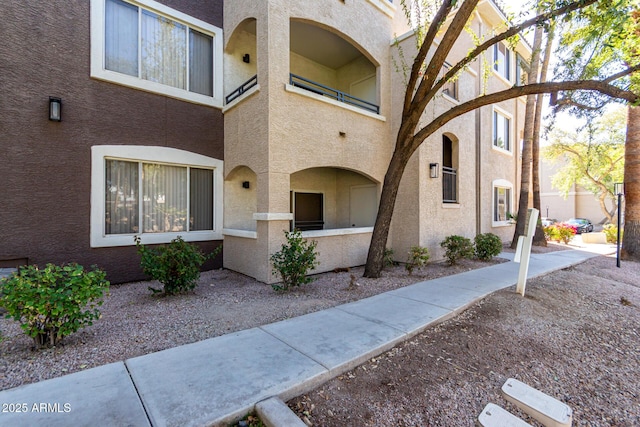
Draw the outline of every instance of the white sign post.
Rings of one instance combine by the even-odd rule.
[[[525,227],[526,236],[519,236],[514,262],[520,263],[518,279],[516,291],[524,297],[530,258],[532,243],[536,228],[539,212],[536,208],[528,209]]]

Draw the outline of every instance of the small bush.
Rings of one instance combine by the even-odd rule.
[[[302,284],[310,283],[313,279],[307,276],[308,271],[319,265],[316,249],[317,241],[308,241],[303,238],[299,230],[295,230],[290,232],[285,232],[287,243],[283,244],[281,250],[271,255],[270,257],[273,267],[272,272],[279,275],[283,283],[271,285],[275,291],[286,291],[295,286],[299,286]]]
[[[470,239],[456,235],[452,235],[445,238],[440,244],[440,246],[446,249],[445,254],[447,261],[450,265],[455,265],[460,259],[471,258],[474,254],[473,244]]]
[[[106,272],[96,268],[86,272],[82,266],[74,263],[62,266],[47,264],[43,270],[34,265],[22,267],[11,276],[2,281],[2,294],[0,305],[6,309],[8,317],[18,321],[24,332],[33,339],[36,347],[55,346],[65,337],[85,326],[90,325],[101,316],[98,308],[103,303],[102,298],[108,292],[109,282],[105,280]]]
[[[394,259],[394,250],[390,248],[385,248],[384,255],[384,266],[387,267],[391,267],[396,265],[397,264]]]
[[[618,228],[616,225],[612,224],[607,224],[603,226],[603,233],[604,231],[606,237],[606,241],[609,243],[617,243],[617,238]],[[621,230],[620,236],[621,242],[623,239],[624,230]]]
[[[196,245],[185,242],[180,236],[172,240],[170,244],[161,246],[156,249],[151,249],[141,244],[139,235],[134,237],[138,253],[141,257],[141,266],[145,274],[163,284],[163,290],[159,290],[152,287],[148,289],[157,294],[163,292],[168,295],[173,295],[186,292],[195,288],[200,275],[200,268],[208,259],[213,258],[222,250],[222,246],[218,246],[211,254],[205,255]]]
[[[576,227],[568,224],[562,223],[557,223],[543,228],[544,233],[546,239],[567,244],[572,240],[577,231]]]
[[[475,245],[475,255],[478,259],[482,260],[487,261],[500,254],[502,250],[502,242],[499,236],[492,233],[487,233],[483,234],[479,234],[475,237],[474,241]]]
[[[405,267],[410,276],[415,268],[419,269],[423,267],[428,261],[430,256],[429,255],[428,248],[419,246],[412,246],[408,253],[408,258]]]

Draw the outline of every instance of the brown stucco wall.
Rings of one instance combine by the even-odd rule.
[[[116,283],[143,278],[134,246],[91,249],[89,239],[90,217],[91,146],[106,144],[156,145],[177,148],[223,160],[223,118],[220,110],[96,80],[90,78],[90,39],[89,30],[90,2],[86,0],[24,1],[0,0],[3,21],[0,30],[0,175],[0,261],[26,257],[31,264],[78,262],[86,266],[96,264],[107,271],[109,280]],[[222,1],[165,0],[161,3],[222,28]],[[62,97],[62,123],[48,121],[48,96]],[[202,246],[209,251],[220,242],[206,242]]]

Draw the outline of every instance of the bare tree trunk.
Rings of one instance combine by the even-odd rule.
[[[640,107],[629,106],[626,141],[625,146],[625,171],[624,175],[625,195],[625,209],[624,236],[621,254],[621,258],[629,260],[640,261]]]
[[[411,154],[405,154],[406,150],[395,150],[386,173],[381,195],[378,212],[373,232],[364,273],[364,277],[373,278],[379,278],[384,265],[384,252],[386,248],[387,241],[396,200],[402,176]]]
[[[513,238],[510,247],[516,249],[519,236],[525,235],[525,226],[527,211],[529,204],[529,195],[531,183],[532,155],[532,150],[534,129],[535,115],[536,96],[527,96],[526,101],[523,146],[522,151],[521,180],[519,200],[516,226]],[[532,55],[528,77],[528,84],[534,84],[538,82],[538,74],[540,66],[540,53],[542,41],[542,27],[536,27],[534,37]]]
[[[544,99],[544,95],[540,93],[537,97],[532,148],[532,178],[533,200],[533,206],[542,213],[540,194],[540,133],[542,121],[542,107]],[[540,82],[545,82],[547,79],[547,74],[550,62],[553,41],[555,33],[555,25],[553,22],[548,33],[541,67]],[[542,215],[540,213],[533,241],[533,244],[537,246],[547,246],[542,223],[540,219]]]

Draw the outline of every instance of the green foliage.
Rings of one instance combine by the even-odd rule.
[[[158,293],[163,292],[168,295],[173,295],[186,292],[195,288],[200,275],[200,268],[208,259],[213,258],[222,250],[222,246],[218,246],[211,254],[206,255],[195,245],[186,242],[179,236],[167,245],[163,245],[155,249],[148,248],[141,243],[139,235],[134,237],[138,253],[141,257],[141,266],[145,274],[163,284],[163,291],[150,287],[151,292]]]
[[[94,267],[93,271],[85,271],[81,265],[74,263],[62,266],[47,264],[43,270],[34,265],[24,266],[2,281],[2,295],[0,299],[0,305],[6,309],[7,317],[18,321],[24,332],[33,339],[37,348],[56,345],[65,337],[85,326],[92,325],[93,321],[101,317],[98,307],[102,305],[104,293],[108,294],[109,282],[105,280],[106,273]]]
[[[603,228],[603,232],[605,233],[606,239],[608,243],[617,243],[618,236],[617,235],[618,231],[618,227],[616,225],[612,224],[606,224]],[[624,232],[625,231],[621,229],[620,236],[621,241],[622,241]]]
[[[492,233],[487,233],[483,234],[479,234],[475,237],[474,241],[475,245],[475,255],[478,259],[487,261],[496,256],[499,255],[502,250],[502,242],[499,236]]]
[[[419,269],[423,267],[428,261],[430,256],[427,248],[419,246],[412,246],[408,253],[408,258],[405,267],[410,276],[415,268]]]
[[[473,244],[470,239],[457,235],[452,235],[445,238],[440,244],[440,246],[446,249],[445,256],[450,265],[455,265],[460,259],[471,258],[474,254]]]
[[[308,271],[320,264],[317,260],[316,241],[308,241],[303,238],[299,230],[295,230],[290,232],[285,232],[287,243],[283,244],[281,250],[273,254],[270,258],[273,266],[272,272],[279,275],[283,283],[271,285],[277,291],[286,291],[295,286],[299,286],[302,284],[310,283],[313,279],[307,276]]]
[[[572,240],[575,235],[577,231],[576,227],[568,224],[561,223],[557,223],[543,228],[545,239],[558,242],[564,242],[562,243],[567,244]]]
[[[397,264],[394,259],[394,250],[391,248],[385,248],[384,255],[384,263],[385,267],[391,267]]]

